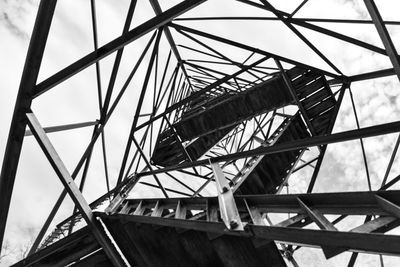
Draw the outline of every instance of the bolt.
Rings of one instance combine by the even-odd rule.
[[[283,254],[283,256],[289,259],[293,258],[292,257],[292,253],[288,250],[285,250]]]
[[[225,193],[229,191],[228,187],[224,186],[222,189],[222,193]]]
[[[237,228],[239,226],[237,222],[237,220],[233,219],[235,220],[231,220],[230,223],[230,228],[233,229]]]

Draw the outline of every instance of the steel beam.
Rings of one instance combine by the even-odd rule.
[[[111,116],[133,77],[140,65],[148,50],[156,35],[156,31],[152,36],[144,49],[142,53],[128,77],[121,90],[115,99],[107,114],[105,121],[99,127],[96,132],[77,165],[72,175],[73,179],[77,175],[93,147],[97,139],[103,131],[104,127],[108,120]],[[30,254],[34,252],[38,246],[51,223],[58,210],[64,199],[67,193],[65,190],[63,190],[45,222],[36,239],[29,253]]]
[[[298,244],[309,246],[332,247],[343,247],[362,252],[380,253],[390,255],[399,255],[400,253],[399,247],[400,243],[400,236],[369,233],[343,232],[326,230],[318,230],[302,229],[287,227],[288,228],[268,226],[270,227],[253,225],[250,228],[256,237],[269,239],[268,238],[287,243]]]
[[[154,30],[164,25],[172,20],[176,17],[186,12],[207,0],[186,0],[167,10],[161,14],[149,20],[110,42],[83,57],[62,70],[53,75],[42,82],[35,87],[34,97],[36,97],[52,88],[80,71],[81,71],[105,57]]]
[[[235,199],[242,218],[248,222],[252,221],[254,225],[248,223],[246,231],[242,232],[225,231],[222,223],[217,224],[208,222],[218,222],[218,216],[212,220],[195,220],[200,216],[209,218],[210,206],[215,206],[217,197],[198,198],[146,199],[143,205],[143,200],[137,199],[126,200],[124,207],[128,210],[151,208],[158,207],[161,200],[163,209],[177,209],[179,202],[184,201],[186,209],[200,211],[195,217],[189,218],[185,221],[172,219],[168,216],[155,218],[147,215],[139,216],[117,216],[108,217],[107,220],[117,218],[133,222],[160,225],[171,227],[179,227],[222,234],[245,235],[280,241],[291,244],[302,244],[310,246],[321,246],[326,256],[330,257],[347,250],[398,255],[400,251],[396,246],[400,241],[400,236],[383,234],[399,226],[400,209],[399,204],[400,199],[397,191],[390,191],[331,193],[280,195],[256,195],[236,196]],[[345,231],[336,229],[334,225],[349,215],[360,215],[379,216],[379,218],[359,224],[357,223]],[[297,213],[301,214],[267,227],[262,217],[264,213]],[[312,230],[304,228],[314,221],[322,230]],[[324,216],[330,214],[336,214],[341,216],[331,222]],[[393,213],[397,218],[391,217]]]
[[[174,21],[193,21],[216,20],[259,20],[272,21],[276,21],[281,20],[277,17],[273,17],[241,16],[224,16],[218,17],[208,16],[206,17],[194,17],[178,18]],[[314,18],[305,18],[290,18],[290,20],[294,25],[298,22],[306,22],[329,23],[336,23],[357,24],[373,24],[373,21],[369,20],[347,19],[336,19]],[[239,1],[241,2],[264,9],[267,9],[263,5],[253,2],[249,2]],[[390,21],[385,20],[384,23],[386,25],[400,25],[400,21],[394,21],[390,20]],[[290,16],[290,14],[279,10],[278,11],[286,16]]]
[[[133,141],[137,149],[145,162],[148,169],[153,170],[150,163],[147,158],[139,144],[134,137],[132,137],[132,141]],[[154,174],[153,176],[163,194],[166,198],[169,198],[168,193],[167,195],[166,191],[164,187],[161,183],[158,177]]]
[[[364,0],[364,2],[371,17],[374,23],[380,37],[383,43],[387,53],[391,61],[399,80],[400,80],[400,61],[395,47],[392,41],[388,31],[385,26],[382,18],[377,7],[374,2],[374,0]]]
[[[137,183],[139,179],[134,175],[131,179],[129,179],[127,184],[115,195],[113,200],[111,201],[109,205],[105,210],[106,213],[109,214],[113,214],[115,211],[120,205],[128,196],[129,193],[136,184]]]
[[[178,50],[176,44],[168,27],[165,27],[163,30],[167,40],[169,42],[171,49],[173,52],[176,58],[181,69],[184,74],[187,81],[192,89],[193,89],[188,75],[186,70],[183,64],[182,63],[182,59]],[[162,10],[159,4],[158,0],[150,0],[153,9],[156,14],[156,15],[160,15],[162,12]]]
[[[349,82],[354,82],[367,80],[380,78],[396,75],[396,71],[392,68],[388,68],[390,69],[386,69],[375,71],[359,74],[347,77]]]
[[[130,183],[134,182],[135,176],[131,176],[122,183],[110,191],[103,195],[98,198],[89,205],[92,209],[96,208],[108,199],[110,199],[113,194],[119,194],[120,190],[122,191],[124,186],[128,185]],[[48,217],[45,223],[40,231],[29,252],[28,255],[30,255],[36,252],[54,216],[58,208],[58,205],[56,204],[51,213]],[[63,221],[58,224],[56,228],[62,228],[63,225],[67,224],[75,218],[78,214],[79,213],[76,213],[71,216],[67,218]],[[59,198],[57,202],[62,202],[62,201],[65,196],[64,197],[62,193],[62,199]]]
[[[53,16],[57,0],[42,0],[40,3],[27,54],[16,102],[3,161],[0,177],[0,253],[3,239],[15,178],[24,137],[27,120],[24,113],[29,112],[32,100],[32,96],[37,80],[49,31]]]
[[[168,25],[174,27],[177,31],[181,31],[190,33],[210,39],[216,41],[230,45],[239,48],[253,52],[285,62],[291,64],[299,66],[308,69],[310,69],[328,76],[339,79],[343,79],[344,77],[327,71],[310,66],[294,60],[265,51],[257,48],[240,43],[235,41],[201,31],[181,25],[173,23],[169,23]]]
[[[308,1],[309,0],[303,0],[294,11],[290,14],[290,18],[294,16]]]
[[[128,138],[123,158],[121,165],[117,183],[118,185],[122,181],[126,165],[130,151],[131,146],[133,137],[134,137],[135,129],[139,120],[140,111],[141,111],[147,89],[147,87],[153,67],[158,51],[161,35],[161,30],[159,30],[157,34],[156,40],[154,44],[153,50],[150,58],[145,77],[143,83],[142,88],[137,104],[136,109]]]
[[[367,181],[369,190],[372,191],[371,182],[369,171],[368,162],[365,150],[364,143],[362,138],[360,138],[360,144],[362,152],[364,165],[366,173]],[[351,101],[353,112],[354,114],[357,127],[357,129],[360,129],[360,126],[356,108],[352,92],[350,86],[349,88],[349,93]]]
[[[280,13],[267,1],[265,0],[258,0],[263,3],[263,5],[267,7],[267,9],[275,14],[290,30],[294,33],[312,50],[327,64],[334,70],[341,75],[342,73],[325,55],[311,42],[299,31]]]
[[[388,177],[392,168],[393,163],[396,157],[397,152],[400,144],[400,133],[399,135],[396,142],[394,147],[393,150],[392,154],[387,167],[386,170],[385,174],[382,181],[381,186],[384,186],[386,183]]]
[[[183,195],[187,197],[191,197],[191,195],[180,191],[165,187],[163,187],[165,191],[166,191],[177,194]],[[144,182],[138,182],[141,184],[151,187],[159,189],[160,189],[162,188],[158,185],[155,185],[150,183]]]
[[[317,243],[313,238],[300,240],[307,237],[304,233],[321,237],[327,234],[317,230],[309,231],[303,228],[312,222],[309,216],[321,222],[333,231],[337,231],[330,224],[334,225],[349,215],[359,215],[380,216],[381,218],[350,228],[346,231],[362,233],[353,237],[363,241],[373,240],[382,242],[386,239],[386,235],[377,235],[368,233],[385,233],[400,225],[398,219],[386,216],[398,213],[400,200],[399,190],[391,191],[360,192],[330,193],[282,195],[258,195],[236,196],[234,199],[243,219],[249,222],[249,218],[245,215],[247,210],[255,224],[266,226],[260,215],[267,213],[298,213],[302,214],[273,225],[273,228],[266,228],[275,231],[290,231],[284,228],[299,227],[295,237],[283,242],[324,246],[325,252],[334,253],[341,253],[343,248],[335,249],[328,248],[335,243]],[[123,217],[129,220],[145,223],[162,225],[172,227],[179,227],[183,222],[182,212],[179,221],[156,217],[151,217],[144,213],[146,209],[156,207],[158,202],[157,216],[162,209],[179,210],[179,202],[184,204],[184,209],[191,210],[202,211],[194,217],[187,218],[189,224],[186,228],[201,229],[212,231],[213,226],[194,219],[200,216],[211,218],[210,213],[214,211],[214,218],[207,221],[218,222],[217,207],[218,200],[215,196],[204,198],[136,199],[124,200],[121,206],[125,207],[117,213],[124,214],[128,211],[136,210],[133,215],[142,215]],[[223,231],[227,228],[221,222],[218,227],[217,234],[251,235],[253,231]],[[324,222],[323,217],[328,214],[336,214],[341,216],[331,222]],[[345,238],[351,235],[340,230],[337,236]],[[108,220],[115,217],[103,217]],[[301,219],[307,219],[303,224]],[[384,200],[383,204],[377,200]],[[389,240],[393,237],[398,238],[394,236],[389,236]],[[375,246],[372,252],[377,251]],[[355,246],[349,249],[357,249]],[[160,210],[160,203],[163,204]],[[299,203],[299,198],[303,204]]]
[[[92,121],[88,122],[71,124],[62,125],[58,126],[46,127],[43,128],[45,132],[45,133],[49,133],[63,131],[81,128],[91,126],[98,125],[99,123],[99,121],[95,120],[97,121]],[[25,134],[25,136],[31,136],[33,135],[31,131],[28,129],[26,129]]]
[[[288,76],[279,60],[275,60],[275,62],[280,71],[287,88],[288,88],[291,95],[299,109],[300,112],[304,119],[309,130],[314,137],[316,135],[315,130],[309,118],[305,109],[301,103],[296,93],[296,89],[293,86],[289,77]]]
[[[314,210],[312,209],[305,203],[303,201],[299,196],[297,199],[300,205],[302,210],[306,212],[311,219],[317,224],[320,229],[324,230],[337,231],[337,230],[333,225],[322,213],[317,210]]]
[[[213,170],[214,175],[214,179],[216,183],[218,197],[218,201],[222,220],[224,221],[225,225],[229,230],[234,231],[243,231],[244,229],[235,201],[232,190],[221,168],[218,163],[210,163]]]
[[[219,86],[225,83],[239,75],[252,68],[260,64],[270,58],[266,56],[249,65],[238,71],[233,74],[225,76],[211,84],[200,90],[194,93],[178,102],[173,104],[167,108],[166,108],[164,112],[157,115],[147,121],[147,122],[143,123],[137,127],[136,127],[135,131],[136,131],[161,118],[167,114],[184,105],[195,99],[201,95],[206,93]]]
[[[318,176],[321,165],[324,158],[327,147],[327,145],[325,145],[321,147],[319,157],[318,155],[318,160],[316,164],[315,168],[311,177],[307,191],[307,193],[311,193],[315,184],[316,180]],[[335,107],[335,113],[333,117],[331,119],[330,124],[328,130],[329,133],[331,133],[333,129],[339,110],[344,97],[345,91],[348,87],[348,85],[347,84],[343,84],[340,90],[339,96]]]
[[[101,111],[101,122],[104,123],[108,110],[109,105],[114,87],[118,72],[123,53],[124,47],[121,47],[117,52],[114,62],[108,85],[103,107]],[[127,15],[123,29],[122,34],[123,35],[127,33],[131,24],[131,23],[137,2],[137,0],[131,0],[131,2],[128,10]],[[96,37],[95,39],[95,47],[96,51],[98,49]],[[97,67],[97,63],[96,61],[96,65]]]
[[[26,115],[28,119],[28,124],[35,137],[57,175],[63,184],[66,190],[70,196],[91,230],[93,234],[111,261],[116,266],[125,266],[125,264],[118,253],[105,235],[104,231],[101,231],[99,225],[96,221],[92,211],[73,179],[70,175],[67,169],[45,133],[39,122],[33,113],[27,113]]]
[[[32,255],[30,255],[16,264],[12,265],[12,267],[17,267],[40,266],[43,260],[46,262],[46,258],[51,257],[53,254],[66,249],[79,245],[79,252],[72,255],[68,255],[62,259],[58,259],[64,264],[58,266],[67,266],[78,258],[84,257],[88,254],[93,252],[101,248],[91,233],[89,227],[85,227],[75,232],[71,235],[63,239],[51,246],[45,248],[39,251]],[[69,257],[70,261],[67,261]]]
[[[178,220],[171,218],[156,217],[119,214],[108,216],[102,213],[96,213],[102,218],[109,220],[121,220],[125,222],[131,222],[180,228],[222,234],[235,235],[260,238],[262,239],[273,240],[290,244],[299,244],[308,246],[329,247],[340,247],[349,248],[353,251],[376,253],[380,253],[388,255],[400,255],[400,236],[394,235],[386,235],[378,233],[366,233],[348,232],[324,230],[318,230],[290,227],[283,227],[247,224],[247,231],[226,231],[223,223],[200,220]]]
[[[400,120],[399,121],[369,127],[365,127],[358,130],[353,130],[327,135],[311,137],[280,144],[268,147],[261,147],[247,151],[239,152],[228,155],[220,156],[209,159],[200,160],[192,162],[179,164],[179,165],[171,167],[167,167],[151,172],[144,172],[137,175],[144,176],[170,171],[199,166],[207,165],[209,160],[214,163],[217,162],[223,162],[260,155],[270,154],[294,150],[306,148],[308,147],[324,145],[334,143],[349,141],[357,139],[370,137],[398,132],[400,132]]]
[[[358,20],[342,20],[326,19],[322,19],[292,18],[289,13],[284,12],[280,10],[275,10],[279,15],[286,17],[286,21],[292,24],[298,25],[305,28],[310,29],[315,31],[332,37],[364,48],[381,54],[386,55],[386,51],[378,47],[362,41],[339,33],[319,26],[308,22],[319,22],[354,23],[361,23],[365,24],[368,23],[372,24],[372,21]],[[253,2],[248,1],[238,0],[239,1],[249,5],[254,6],[258,8],[270,11],[266,6]],[[264,17],[253,17],[246,19],[271,20],[280,20],[280,18]],[[236,18],[229,17],[226,19],[234,19]],[[176,19],[179,20],[185,20],[183,19]]]
[[[378,191],[337,192],[332,193],[292,194],[287,194],[275,195],[271,194],[257,195],[238,195],[234,196],[237,208],[241,212],[247,209],[246,205],[256,207],[264,212],[275,213],[300,213],[307,214],[299,203],[299,199],[310,208],[318,211],[323,214],[340,215],[366,215],[385,216],[393,214],[389,210],[385,210],[380,203],[377,202],[377,196],[387,200],[397,206],[400,206],[400,190],[392,190],[386,191],[383,187]],[[202,198],[171,198],[167,199],[161,198],[131,199],[127,199],[128,204],[134,208],[142,201],[146,202],[146,207],[151,207],[158,201],[162,201],[164,209],[174,209],[179,201],[183,201],[188,210],[205,210],[207,201],[217,204],[218,200],[216,197],[204,197]],[[276,224],[282,226],[282,224]]]

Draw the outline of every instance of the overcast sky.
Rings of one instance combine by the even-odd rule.
[[[27,137],[24,144],[13,195],[6,232],[6,241],[13,247],[20,247],[36,235],[61,191],[61,184],[53,173],[43,154],[32,137]],[[2,161],[13,109],[30,36],[39,0],[0,0],[0,111],[0,161]],[[90,15],[90,1],[73,1],[59,0],[57,6],[39,77],[39,82],[93,50]],[[242,22],[237,21],[221,22],[178,22],[182,24],[247,43],[256,47],[318,67],[333,71],[280,22]],[[98,118],[95,72],[93,66],[34,100],[33,109],[43,126],[51,126],[79,122],[92,121]],[[353,141],[329,146],[315,191],[322,192],[368,190],[359,141]],[[400,112],[399,82],[396,76],[356,83],[352,85],[360,121],[362,127],[398,120]],[[347,75],[361,73],[391,67],[388,58],[304,29],[298,29],[313,42]],[[135,103],[142,79],[135,79],[106,131],[110,149],[108,153],[111,181],[115,183],[135,107]],[[335,18],[370,19],[362,1],[328,0],[310,0],[296,16]],[[129,1],[97,0],[99,39],[100,46],[120,35]],[[373,190],[379,188],[397,135],[392,135],[365,139],[365,143]],[[91,134],[91,128],[61,133],[49,134],[51,140],[71,173]],[[270,16],[271,14],[242,4],[226,0],[210,0],[184,16]],[[321,23],[320,25],[383,48],[373,25],[346,25]],[[85,196],[90,202],[106,189],[102,173],[101,156],[95,156],[88,178]],[[129,46],[122,62],[120,75],[115,88],[120,88],[150,36],[145,36]],[[356,128],[355,122],[347,93],[334,130],[337,132]],[[294,256],[302,266],[319,266],[325,261],[321,251],[314,249],[304,249]],[[384,20],[400,20],[398,0],[376,0]],[[140,1],[132,24],[133,28],[154,15],[148,1]],[[307,175],[311,170],[304,169],[295,180],[290,181],[292,192],[302,192],[307,185]],[[290,13],[301,1],[277,1],[269,1],[280,9]],[[375,255],[362,255],[356,266],[378,266],[379,258]],[[350,253],[344,253],[323,264],[327,266],[342,266],[348,261]],[[113,56],[101,62],[104,89],[111,69]],[[397,50],[400,51],[400,26],[388,26]],[[54,223],[59,222],[71,213],[72,203],[67,201],[58,214]],[[388,179],[400,173],[398,156]],[[385,266],[396,266],[399,258],[385,257]],[[163,10],[179,1],[162,1]],[[227,52],[239,58],[247,56],[233,50]],[[178,44],[186,41],[181,37],[175,36]],[[17,252],[4,265],[16,260]],[[138,77],[143,77],[145,68],[138,71]],[[164,50],[160,57],[165,57],[168,50]],[[147,198],[153,192],[145,190]],[[186,56],[188,52],[184,51],[181,55]]]

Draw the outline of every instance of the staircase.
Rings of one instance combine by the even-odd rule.
[[[295,67],[288,71],[287,73],[295,90],[297,97],[300,101],[300,105],[304,108],[307,117],[316,135],[321,135],[329,133],[331,131],[330,127],[337,111],[337,102],[332,92],[324,75],[319,74],[315,72],[297,67]]]
[[[241,177],[237,178],[238,183],[235,187],[235,191],[237,189],[237,194],[272,194],[276,192],[279,187],[284,181],[287,175],[294,167],[302,152],[302,150],[293,150],[284,152],[257,156],[252,158],[245,167],[246,169],[239,173]],[[299,114],[296,114],[294,117],[286,119],[270,138],[275,139],[274,142],[270,142],[270,145],[290,142],[308,137],[310,136]]]
[[[304,120],[309,120],[310,129],[308,130],[315,135],[323,135],[331,132],[338,108],[337,102],[324,76],[315,72],[297,67],[295,67],[286,72],[289,78],[292,86],[295,90],[296,95],[299,100],[299,105],[301,105],[305,112]],[[241,177],[239,184],[235,186],[235,190],[240,186],[236,194],[275,194],[295,166],[302,153],[302,149],[290,151],[261,156],[251,159],[245,168],[246,170],[239,173]],[[284,121],[274,134],[274,136],[278,136],[277,144],[281,143],[290,142],[311,136],[301,117],[297,114],[289,121]]]
[[[212,132],[203,136],[199,137],[191,142],[185,146],[182,144],[174,130],[168,128],[159,135],[153,155],[151,159],[154,164],[162,166],[170,166],[175,165],[189,160],[195,160],[199,158],[209,150],[225,136],[238,125],[233,125],[235,126],[230,126],[223,129]]]
[[[175,129],[167,128],[159,135],[152,157],[152,161],[156,164],[162,166],[168,166],[181,163],[188,160],[188,154],[191,160],[197,159],[203,155],[241,122],[274,109],[288,105],[293,101],[285,85],[281,76],[276,76],[262,83],[260,83],[245,91],[235,94],[227,93],[214,98],[210,97],[202,97],[195,103],[190,104],[186,111],[182,115],[181,119],[171,126]],[[191,141],[184,149],[181,144],[186,141]]]

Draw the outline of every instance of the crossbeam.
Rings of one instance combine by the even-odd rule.
[[[382,234],[400,226],[400,220],[398,214],[400,199],[400,191],[395,190],[391,191],[376,191],[360,192],[276,195],[257,195],[235,196],[234,198],[241,220],[246,223],[245,231],[226,231],[226,226],[222,217],[218,216],[219,202],[217,197],[199,198],[141,199],[131,199],[124,201],[123,212],[119,211],[114,215],[108,217],[104,214],[98,214],[106,220],[120,220],[148,224],[197,230],[220,234],[258,237],[262,239],[273,240],[289,244],[322,247],[327,257],[331,257],[347,250],[390,255],[400,255],[400,236],[396,235]],[[352,225],[344,227],[334,227],[336,223],[347,216],[362,215],[376,216],[378,218],[362,223],[352,220]],[[268,226],[262,216],[276,213],[288,214],[298,214],[288,219]],[[187,218],[180,215],[171,216],[180,210],[183,204],[187,211],[197,211],[196,215]],[[304,228],[314,221],[321,229],[312,229]],[[333,220],[325,215],[340,215],[338,219]],[[209,219],[211,209],[214,209],[214,219]],[[142,210],[140,214],[135,211]],[[175,221],[174,217],[180,219]],[[157,217],[153,216],[157,212]]]
[[[361,138],[364,138],[393,133],[400,131],[400,121],[387,123],[374,126],[366,127],[355,130],[346,131],[338,133],[307,138],[302,139],[291,142],[279,144],[268,147],[261,147],[247,151],[239,152],[227,155],[214,157],[210,159],[205,159],[187,163],[183,163],[176,166],[163,168],[149,172],[143,172],[138,174],[138,176],[146,176],[169,171],[177,170],[199,166],[207,165],[209,161],[214,162],[224,162],[253,156],[270,154],[316,146],[334,143],[349,141]]]

